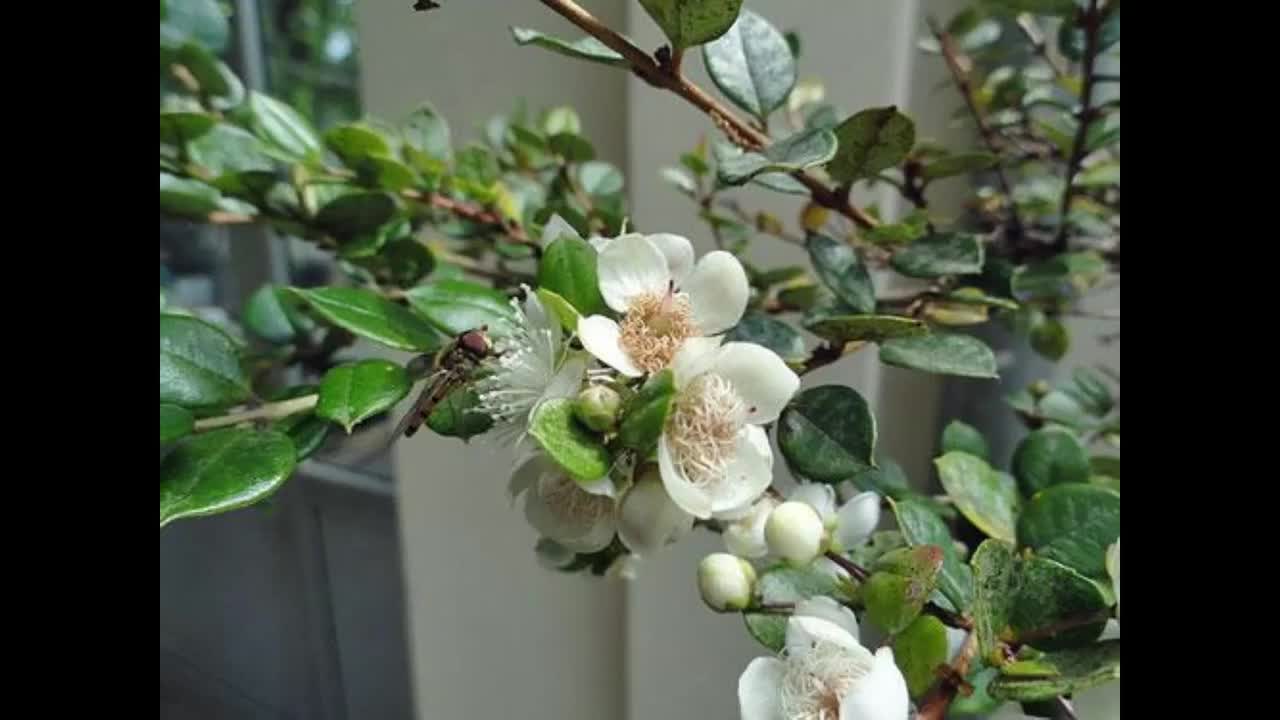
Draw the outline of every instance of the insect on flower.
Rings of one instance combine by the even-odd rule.
[[[410,370],[417,364],[422,364],[426,359],[431,358],[433,371],[427,379],[427,383],[409,411],[400,421],[392,433],[388,444],[394,443],[401,436],[412,437],[426,420],[437,405],[452,391],[466,382],[482,361],[489,357],[493,351],[493,345],[487,333],[487,326],[462,332],[433,356],[421,356],[410,363]]]

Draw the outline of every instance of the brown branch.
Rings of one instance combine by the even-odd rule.
[[[460,201],[438,193],[425,193],[414,190],[403,190],[400,195],[408,199],[424,203],[477,223],[499,226],[511,241],[532,246],[536,252],[540,250],[539,245],[529,237],[525,231],[517,224],[502,217],[497,213],[479,206]]]
[[[539,0],[546,6],[626,59],[635,73],[650,84],[677,94],[703,112],[735,142],[749,149],[758,149],[771,143],[769,136],[738,117],[734,112],[682,75],[672,71],[675,67],[674,58],[668,56],[665,69],[652,57],[629,40],[604,24],[572,0]],[[860,209],[851,205],[847,196],[842,196],[805,171],[797,171],[790,174],[809,190],[815,202],[841,213],[863,228],[878,227],[878,221]]]
[[[836,343],[825,342],[814,350],[798,371],[798,375],[803,375],[841,359],[844,355],[854,353],[866,346],[866,342]]]
[[[1093,87],[1095,82],[1094,67],[1098,49],[1098,37],[1102,19],[1097,0],[1090,0],[1088,8],[1083,11],[1080,18],[1085,30],[1085,46],[1082,61],[1083,82],[1081,96],[1081,108],[1078,114],[1078,123],[1065,175],[1065,185],[1060,207],[1060,225],[1054,241],[1054,248],[1059,252],[1066,251],[1068,230],[1067,217],[1075,192],[1074,181],[1085,155],[1085,143],[1089,128],[1097,113],[1092,104]]]
[[[929,694],[921,704],[915,720],[943,720],[951,704],[961,689],[968,686],[964,679],[968,674],[969,666],[977,651],[977,634],[970,632],[954,662],[945,669],[944,678],[934,691]]]

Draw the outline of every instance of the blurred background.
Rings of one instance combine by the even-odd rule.
[[[736,617],[712,615],[701,604],[693,579],[698,558],[721,547],[717,537],[698,534],[641,565],[633,582],[554,574],[534,562],[535,534],[504,496],[513,458],[508,449],[421,434],[385,452],[383,431],[328,441],[270,501],[246,510],[172,525],[160,535],[161,718],[527,718],[534,720],[737,718],[736,677],[759,651]],[[643,230],[688,234],[702,253],[713,246],[691,204],[660,179],[660,171],[714,130],[704,116],[628,74],[513,44],[507,27],[515,24],[575,38],[577,31],[535,1],[455,0],[430,13],[413,12],[410,0],[236,0],[221,3],[232,24],[219,54],[253,88],[298,107],[321,130],[368,114],[397,120],[427,99],[449,120],[456,142],[479,136],[485,120],[525,102],[532,111],[561,104],[575,106],[600,157],[624,170],[633,223]],[[801,36],[800,77],[825,80],[828,101],[849,110],[894,103],[915,117],[920,136],[964,144],[969,129],[950,120],[959,102],[941,59],[916,49],[929,15],[948,19],[961,4],[947,0],[747,0],[746,5]],[[805,377],[806,386],[837,381],[857,387],[875,406],[883,452],[899,460],[914,485],[933,488],[931,462],[944,421],[962,417],[988,434],[996,462],[1006,462],[1023,430],[1000,398],[1031,381],[1102,363],[1119,372],[1119,344],[1098,341],[1115,323],[1071,317],[1073,351],[1055,366],[992,330],[1002,374],[1000,383],[946,379],[887,368],[865,352]],[[248,295],[265,282],[309,286],[327,283],[335,268],[309,246],[254,229],[198,226],[161,221],[161,284],[176,304],[197,308],[215,323],[236,317]],[[635,0],[582,0],[580,4],[648,49],[662,45],[661,34]],[[1118,718],[1118,684],[1076,698],[1081,720]],[[750,250],[754,262],[777,265],[804,261],[797,247],[760,240]],[[794,198],[746,190],[751,205],[789,220],[800,208]],[[933,207],[958,207],[966,188],[960,181],[934,189]],[[699,61],[691,57],[685,69],[703,87],[712,87]],[[1119,307],[1119,288],[1091,300],[1099,308]],[[879,197],[882,216],[896,213],[896,198]]]

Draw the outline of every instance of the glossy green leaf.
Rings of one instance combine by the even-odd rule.
[[[683,49],[709,42],[726,33],[737,19],[743,0],[639,0],[642,6],[667,37],[675,49]]]
[[[200,181],[177,177],[168,173],[160,172],[159,206],[162,212],[185,217],[201,218],[218,209],[221,195],[217,188],[212,187]]]
[[[866,266],[856,252],[849,245],[820,234],[811,234],[807,240],[807,247],[811,261],[819,278],[839,299],[856,313],[873,313],[876,308],[875,290]]]
[[[370,359],[351,364],[341,365],[328,371],[321,382],[315,414],[341,425],[350,435],[355,425],[373,416],[389,410],[408,394],[411,384],[405,369],[397,364],[381,359]]]
[[[963,452],[984,460],[990,460],[989,447],[985,438],[975,427],[958,420],[953,420],[944,428],[941,444],[943,453],[949,453],[954,451]]]
[[[978,378],[998,378],[994,354],[988,346],[976,338],[965,335],[937,333],[925,336],[890,339],[880,346],[880,361],[893,366],[933,373]]]
[[[353,165],[365,158],[372,156],[390,157],[391,148],[385,137],[374,128],[362,123],[350,123],[333,127],[323,135],[324,144],[346,164]]]
[[[889,458],[882,457],[877,460],[878,467],[872,468],[859,472],[851,478],[852,483],[860,490],[872,490],[888,497],[899,498],[904,496],[910,492],[909,486],[905,472],[897,462]]]
[[[1085,29],[1079,25],[1071,22],[1063,22],[1059,27],[1057,38],[1057,46],[1063,56],[1074,62],[1079,62],[1083,57],[1087,46]],[[1106,51],[1120,41],[1121,19],[1119,10],[1117,9],[1108,15],[1098,28],[1095,54],[1100,54]]]
[[[516,44],[521,46],[532,45],[570,57],[625,68],[629,65],[623,56],[611,49],[595,38],[589,36],[573,41],[569,41],[554,37],[533,29],[512,26],[511,31]]]
[[[411,288],[406,294],[411,306],[425,317],[435,326],[449,335],[457,335],[468,330],[486,327],[492,336],[501,336],[511,333],[518,321],[510,300],[504,293],[470,282],[458,280],[443,280]]]
[[[324,148],[319,137],[306,119],[289,105],[267,95],[255,91],[249,93],[247,101],[249,116],[249,125],[258,137],[289,156],[300,159],[318,157]]]
[[[366,187],[397,193],[414,187],[419,184],[418,177],[412,168],[398,160],[386,157],[370,156],[350,163],[356,172],[356,182]]]
[[[974,153],[948,154],[924,164],[919,175],[926,180],[931,180],[973,173],[992,167],[996,163],[997,157],[989,153],[980,152]]]
[[[193,317],[160,314],[160,402],[196,409],[223,407],[246,399],[250,396],[249,381],[240,364],[237,345],[233,339],[220,329]]]
[[[864,110],[848,118],[834,129],[839,145],[837,153],[828,166],[828,171],[837,182],[850,183],[859,179],[873,177],[880,172],[900,164],[908,155],[915,143],[915,126],[911,119],[892,106]]]
[[[1017,488],[1012,479],[996,472],[981,458],[964,452],[952,451],[934,461],[944,488],[962,514],[988,536],[1012,543],[1016,541],[1016,524],[1019,499]]]
[[[760,152],[745,152],[739,155],[722,159],[718,166],[719,179],[728,185],[739,185],[764,172],[791,171],[812,167],[828,161],[836,150],[836,138],[830,131],[822,129],[809,129],[777,141]]]
[[[175,441],[192,432],[194,425],[194,417],[189,411],[182,407],[176,405],[160,403],[160,444],[163,445]]]
[[[472,388],[462,387],[450,392],[442,401],[437,404],[428,417],[426,423],[429,429],[442,436],[457,437],[465,440],[488,431],[494,424],[493,419],[479,409],[480,400]]]
[[[1105,584],[1087,578],[1066,565],[1044,557],[1033,557],[1020,563],[1009,620],[1013,638],[1042,650],[1050,650],[1087,644],[1096,640],[1104,628],[1108,611],[1114,601],[1109,592],[1109,581]]]
[[[569,162],[578,163],[590,161],[595,158],[595,150],[589,141],[580,135],[565,132],[549,136],[548,143],[549,149],[555,154]]]
[[[1020,562],[1015,554],[1013,545],[993,538],[982,542],[974,553],[969,564],[973,572],[974,592],[972,615],[979,648],[979,657],[988,658],[997,651],[999,640],[1010,630],[1010,618],[1020,579]]]
[[[738,341],[755,343],[773,351],[785,361],[792,362],[803,360],[806,355],[804,340],[796,329],[787,323],[760,312],[750,311],[743,316],[738,324],[724,336],[726,342]]]
[[[910,696],[919,699],[938,679],[934,669],[947,662],[948,646],[946,628],[938,618],[928,615],[921,615],[893,639],[894,658],[905,679]]]
[[[813,565],[802,568],[794,568],[782,562],[760,572],[756,590],[763,603],[792,603],[815,596],[840,597],[840,592],[835,577]],[[780,652],[785,646],[787,616],[748,612],[743,614],[744,620],[750,634],[766,648],[774,652]]]
[[[909,277],[932,278],[948,275],[963,275],[980,273],[984,262],[984,249],[980,239],[973,235],[958,233],[949,233],[927,236],[900,249],[892,256],[891,265],[898,272]]]
[[[992,681],[999,676],[999,670],[981,663],[975,663],[976,667],[972,670],[966,680],[973,689],[971,695],[958,694],[949,711],[950,715],[959,717],[968,716],[984,716],[993,715],[1005,702],[990,696],[989,688]]]
[[[618,438],[624,447],[641,452],[642,456],[655,447],[664,427],[676,393],[673,372],[668,369],[650,376],[624,408],[618,434]]]
[[[218,124],[189,145],[188,150],[192,163],[208,170],[217,175],[231,173],[273,169],[273,163],[266,153],[266,149],[262,141],[252,134],[238,127],[226,124]]]
[[[160,527],[181,518],[211,515],[246,506],[262,499],[274,492],[292,473],[296,464],[294,447],[288,437],[276,431],[261,432],[245,429],[227,428],[193,436],[174,448],[160,463]]]
[[[1009,673],[1018,670],[1019,663],[1011,663],[1005,673],[991,682],[989,692],[995,698],[1023,702],[1052,699],[1060,696],[1073,694],[1120,679],[1120,640],[1111,640],[1083,647],[1048,653],[1035,660],[1035,672],[1023,675]]]
[[[447,160],[451,154],[451,136],[448,122],[428,103],[422,103],[407,118],[402,128],[402,134],[406,143],[406,153],[415,166],[424,171],[424,164],[418,161],[410,150],[415,151],[435,160]]]
[[[889,500],[903,536],[911,546],[932,545],[940,547],[943,553],[943,564],[939,580],[940,595],[935,595],[935,601],[940,597],[945,598],[948,609],[961,610],[969,607],[973,593],[973,577],[970,568],[962,562],[954,546],[951,534],[944,522],[920,499],[909,498],[900,500]]]
[[[534,414],[529,426],[529,433],[538,443],[547,455],[570,475],[582,481],[589,481],[604,477],[611,465],[610,454],[598,437],[591,433],[573,417],[573,399],[559,398],[544,402]]]
[[[1094,485],[1073,483],[1051,486],[1036,494],[1026,506],[1018,523],[1018,539],[1021,544],[1032,548],[1045,557],[1054,559],[1090,577],[1105,577],[1104,555],[1107,547],[1116,541],[1120,534],[1120,493]]]
[[[1058,429],[1046,428],[1032,432],[1019,443],[1012,459],[1012,471],[1023,494],[1029,497],[1052,485],[1086,482],[1090,473],[1088,452],[1071,433]]]
[[[875,419],[865,399],[852,388],[836,385],[825,385],[808,389],[798,394],[784,410],[779,419],[777,434],[778,444],[790,467],[796,472],[814,481],[830,483],[838,483],[872,467],[877,433]]]
[[[731,27],[717,39],[703,47],[703,59],[708,72],[716,86],[739,107],[758,118],[764,119],[785,103],[796,81],[796,70],[794,58],[783,34],[764,18],[749,10],[743,10]],[[820,162],[826,162],[834,150],[834,136],[830,140],[830,150],[823,149],[824,158]]]
[[[952,302],[978,305],[1010,310],[1017,310],[1019,307],[1018,303],[1010,299],[988,295],[981,290],[973,287],[961,287],[947,294],[947,299]]]
[[[295,448],[297,461],[301,462],[321,448],[328,436],[333,424],[326,419],[309,412],[291,415],[278,421],[274,424],[273,429],[283,433],[289,438]]]
[[[582,316],[573,305],[558,294],[545,288],[540,287],[536,291],[537,296],[543,307],[559,320],[561,326],[565,331],[573,333],[577,331],[578,323]]]
[[[200,112],[176,111],[178,112],[161,112],[159,116],[160,120],[160,142],[177,146],[187,143],[200,137],[217,125],[217,120],[213,116]]]
[[[355,192],[341,195],[321,207],[316,218],[317,224],[341,237],[348,237],[367,232],[374,232],[394,217],[398,208],[395,199],[386,192]]]
[[[562,297],[583,315],[604,314],[607,309],[598,287],[596,250],[586,241],[576,237],[562,236],[549,245],[544,252],[538,271],[538,284]]]
[[[253,293],[247,301],[242,313],[242,324],[256,336],[271,343],[284,344],[291,342],[297,337],[300,326],[300,320],[297,316],[297,312],[282,299],[277,286],[265,285]]]
[[[892,338],[921,336],[928,333],[928,328],[922,321],[912,318],[890,315],[839,315],[824,317],[804,324],[807,329],[825,339],[837,342],[864,341],[880,343]]]
[[[920,616],[920,612],[934,589],[934,584],[924,583],[892,572],[876,572],[862,585],[860,591],[868,619],[886,632],[892,634],[901,632]]]
[[[1030,345],[1041,356],[1052,361],[1058,361],[1065,356],[1070,347],[1070,334],[1065,324],[1056,317],[1044,315],[1040,317],[1038,322],[1032,326],[1029,336]]]
[[[327,287],[309,290],[294,288],[290,291],[304,300],[324,319],[355,334],[397,349],[425,352],[437,350],[442,344],[442,336],[427,321],[406,308],[390,301],[371,291],[357,288]]]

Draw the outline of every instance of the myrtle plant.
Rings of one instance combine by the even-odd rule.
[[[535,556],[553,571],[633,577],[647,558],[695,531],[719,533],[725,546],[689,571],[711,611],[739,615],[763,654],[743,669],[737,692],[743,719],[903,720],[989,714],[1011,701],[1031,715],[1072,716],[1071,695],[1119,678],[1119,373],[1079,368],[1057,386],[1040,380],[1008,399],[1029,431],[1010,460],[993,457],[980,430],[957,420],[944,426],[933,465],[943,492],[931,495],[878,450],[876,422],[866,398],[843,384],[801,387],[804,375],[873,346],[885,365],[979,381],[997,378],[996,354],[966,327],[1005,322],[1048,359],[1062,359],[1071,343],[1064,319],[1102,282],[1119,282],[1119,74],[1119,0],[983,0],[943,23],[932,19],[921,49],[939,56],[959,94],[957,119],[973,129],[973,147],[950,149],[917,136],[913,119],[891,105],[847,112],[828,103],[820,81],[797,82],[801,40],[735,0],[639,0],[669,42],[650,54],[571,0],[540,0],[585,35],[567,39],[511,27],[515,43],[630,71],[659,92],[673,92],[706,117],[705,137],[662,177],[695,202],[715,249],[700,255],[681,228],[650,228],[626,211],[623,173],[598,157],[576,112],[566,106],[494,116],[476,141],[458,145],[444,117],[428,103],[397,123],[370,118],[318,130],[294,107],[246,87],[207,46],[225,22],[213,0],[161,4],[160,201],[162,217],[203,225],[256,225],[312,245],[342,272],[337,284],[262,287],[246,302],[238,324],[160,301],[161,523],[230,511],[267,499],[314,451],[355,432],[380,432],[404,443],[421,429],[462,440],[483,437],[511,448],[516,462],[506,486],[539,536]],[[749,257],[756,236],[801,245],[810,266],[759,268]],[[742,185],[800,197],[795,226],[744,205]],[[929,188],[952,177],[973,191],[963,213],[947,218],[929,205]],[[854,201],[856,190],[892,186],[908,209],[897,217]],[[696,48],[720,95],[692,83],[681,69]],[[881,295],[872,274],[891,273],[915,282],[909,294]],[[360,356],[364,342],[411,354],[402,361]],[[377,424],[413,394],[407,414]]]

